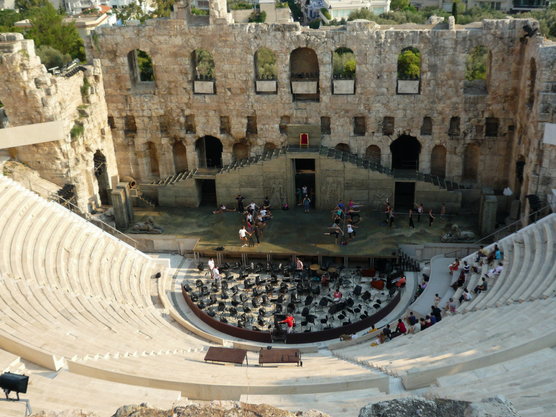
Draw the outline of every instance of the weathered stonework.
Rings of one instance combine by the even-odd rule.
[[[172,147],[177,141],[185,144],[189,171],[200,166],[194,141],[207,135],[217,137],[223,144],[222,164],[233,162],[233,145],[248,142],[250,156],[263,153],[265,144],[280,147],[287,143],[287,135],[280,128],[281,117],[288,116],[291,124],[320,125],[322,116],[331,117],[331,133],[321,136],[322,145],[333,147],[339,143],[348,144],[351,153],[363,156],[370,145],[379,146],[382,165],[389,167],[391,163],[390,143],[405,133],[417,138],[421,144],[419,172],[431,173],[431,151],[437,144],[446,148],[446,179],[463,182],[464,154],[468,145],[474,143],[479,147],[478,179],[470,182],[473,187],[522,188],[514,180],[516,158],[520,153],[526,157],[526,171],[538,162],[538,150],[544,121],[554,121],[551,109],[555,101],[553,96],[555,45],[539,37],[527,38],[523,26],[538,27],[537,22],[523,19],[486,20],[467,29],[439,30],[427,25],[419,30],[405,30],[401,27],[384,30],[372,22],[362,21],[348,22],[348,26],[323,30],[309,30],[296,24],[223,24],[204,26],[189,26],[186,20],[149,20],[142,26],[98,29],[93,42],[87,44],[88,59],[101,59],[109,115],[115,119],[114,136],[119,173],[143,182],[175,174]],[[295,101],[290,76],[290,53],[297,48],[310,48],[316,52],[319,63],[319,101]],[[332,92],[332,52],[340,46],[354,50],[357,62],[357,88],[355,95],[339,95]],[[463,93],[466,55],[476,45],[485,45],[490,52],[487,80],[488,94],[467,95]],[[418,47],[422,56],[420,94],[397,94],[397,59],[399,51],[408,46]],[[194,94],[191,55],[199,46],[209,50],[214,56],[216,95]],[[254,65],[255,53],[261,47],[268,47],[276,54],[278,71],[277,94],[256,94]],[[152,57],[156,82],[153,90],[146,92],[131,85],[126,55],[134,49],[141,49]],[[536,58],[536,101],[528,106],[524,101],[530,87],[528,59]],[[150,170],[145,148],[146,142],[152,142],[157,149],[159,172],[155,176]],[[499,125],[497,137],[484,137],[486,117],[498,119]],[[354,117],[365,117],[366,129],[364,135],[354,134],[353,123]],[[247,117],[257,115],[257,135],[246,135]],[[547,177],[554,178],[554,163],[544,153],[543,169]],[[420,134],[425,116],[432,119],[432,134]],[[384,134],[383,120],[393,118],[393,133]],[[221,116],[229,117],[230,131],[221,134]],[[131,116],[135,119],[136,131],[126,131],[125,119]],[[197,126],[194,133],[186,128],[186,117],[193,117]],[[459,131],[450,131],[450,119],[460,117]],[[532,185],[530,170],[524,182],[528,193]]]
[[[84,71],[67,78],[49,74],[36,55],[33,41],[23,39],[22,34],[0,34],[0,99],[5,107],[5,113],[12,127],[59,120],[63,122],[65,136],[64,140],[14,148],[10,150],[12,156],[39,172],[42,177],[60,186],[67,184],[74,184],[76,188],[77,204],[82,210],[89,211],[93,204],[100,205],[99,184],[94,174],[93,156],[100,150],[106,159],[105,170],[106,185],[109,189],[111,176],[117,175],[115,155],[110,130],[107,124],[107,112],[101,68],[98,59],[86,66]],[[75,123],[83,126],[83,134],[72,139],[70,132]],[[84,83],[84,76],[91,87],[81,90]]]

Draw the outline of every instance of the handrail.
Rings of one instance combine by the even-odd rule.
[[[518,219],[518,220],[492,233],[478,240],[473,242],[473,244],[477,244],[513,226],[519,223],[522,223],[522,219]],[[528,215],[529,218],[534,215],[535,215],[548,208],[552,208],[553,207],[549,204],[550,205],[545,206],[538,210]],[[461,248],[459,249],[445,254],[444,253],[445,257],[450,257],[446,255],[449,255],[453,254],[455,253],[462,249]],[[536,220],[532,223],[536,223],[536,222],[541,219],[534,219]],[[521,229],[516,229],[514,233]]]
[[[138,241],[137,241],[124,233],[118,230],[110,225],[99,219],[95,219],[91,220],[90,214],[83,212],[80,208],[69,201],[60,196],[56,194],[52,193],[49,200],[54,202],[58,203],[60,202],[56,200],[60,200],[76,209],[72,211],[79,215],[87,221],[97,227],[99,227],[92,222],[99,222],[110,230],[115,232],[125,237],[126,240],[132,241],[135,249],[137,249]]]

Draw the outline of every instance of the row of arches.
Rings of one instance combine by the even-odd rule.
[[[416,138],[408,135],[402,135],[390,145],[392,169],[404,169],[419,170],[418,163],[421,151],[421,144]],[[205,136],[195,141],[195,148],[200,168],[222,167],[222,160],[223,144],[219,139],[213,136]],[[478,172],[480,156],[480,149],[477,143],[469,143],[464,151],[463,162],[462,181],[474,182],[478,181]],[[447,160],[447,148],[442,145],[437,145],[432,148],[430,156],[430,175],[444,178],[446,174]],[[156,145],[152,142],[145,142],[143,155],[148,175],[156,178],[160,177],[159,156]],[[174,168],[176,173],[188,170],[187,150],[183,142],[178,140],[174,143],[172,148]],[[232,146],[232,160],[236,161],[248,158],[250,150],[246,143],[239,142]],[[370,145],[365,149],[364,158],[380,166],[382,153],[380,147],[376,145]],[[340,151],[350,153],[350,146],[345,143],[339,143],[334,147]],[[264,146],[263,153],[276,149],[276,144],[268,142]]]
[[[486,80],[492,60],[492,55],[486,46],[479,45],[470,49],[466,57],[465,72],[466,81],[481,80]],[[128,61],[132,83],[143,82],[151,82],[155,80],[155,71],[151,57],[144,50],[136,49],[128,53]],[[290,53],[290,71],[294,77],[319,73],[319,60],[315,51],[310,48],[297,48]],[[416,78],[421,78],[421,53],[418,48],[411,46],[401,50],[398,55],[397,75],[399,79]],[[356,71],[356,56],[352,49],[345,47],[340,47],[332,52],[332,75],[337,78],[354,78]],[[261,47],[255,52],[254,61],[255,65],[254,69],[257,79],[276,79],[278,75],[277,58],[276,53],[269,48]],[[211,52],[203,48],[198,48],[191,54],[191,63],[196,79],[204,79],[211,80],[215,78],[215,62]]]

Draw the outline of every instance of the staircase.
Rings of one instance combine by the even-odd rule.
[[[151,182],[150,184],[153,185],[159,185],[161,186],[172,185],[176,183],[192,177],[197,170],[192,171],[186,170],[160,180]]]

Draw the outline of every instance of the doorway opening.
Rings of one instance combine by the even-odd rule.
[[[223,146],[221,142],[218,138],[211,136],[204,136],[196,141],[195,146],[197,153],[200,168],[217,168],[222,166],[222,156]]]
[[[414,206],[415,198],[415,182],[395,182],[395,206],[394,208],[396,213],[407,211]]]
[[[110,204],[108,196],[109,181],[107,169],[106,164],[106,158],[100,150],[97,150],[93,157],[94,167],[94,174],[97,180],[99,191],[99,195],[100,201],[102,205],[108,205]]]
[[[421,149],[421,144],[416,138],[408,135],[402,135],[390,145],[392,156],[392,169],[397,169],[418,171],[419,167],[419,156]]]
[[[200,200],[201,205],[206,206],[216,207],[217,198],[216,197],[216,185],[214,179],[205,179],[201,180],[196,181],[202,181],[201,192],[201,202]]]
[[[315,173],[315,159],[294,159],[295,181],[295,191],[300,187],[303,191],[303,187],[307,187],[307,193],[311,201],[311,206],[315,208],[315,194],[316,190]]]

